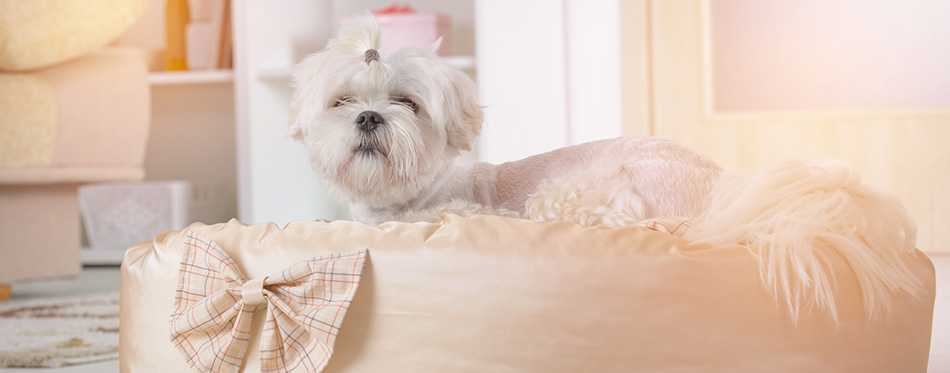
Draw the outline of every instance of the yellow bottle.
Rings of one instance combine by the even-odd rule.
[[[167,0],[166,7],[166,39],[165,58],[166,70],[187,70],[186,57],[186,27],[190,20],[188,0]]]

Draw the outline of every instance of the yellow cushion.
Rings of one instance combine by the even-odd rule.
[[[84,1],[68,0],[0,0],[0,70],[13,71],[23,71],[41,68],[69,60],[104,46],[130,28],[145,8],[145,2],[141,0],[88,0]]]
[[[40,167],[49,165],[53,160],[55,145],[57,117],[55,96],[52,85],[42,77],[30,74],[8,74],[0,73],[0,111],[0,168],[11,167]]]

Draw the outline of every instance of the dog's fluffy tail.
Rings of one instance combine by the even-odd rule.
[[[889,311],[891,292],[917,293],[920,285],[904,260],[907,252],[916,249],[916,227],[901,203],[895,196],[861,184],[858,173],[843,163],[835,160],[810,163],[793,159],[775,163],[758,172],[745,176],[724,179],[712,194],[705,210],[695,221],[686,238],[694,240],[694,244],[741,244],[747,246],[758,258],[760,275],[763,283],[776,299],[785,303],[795,322],[804,305],[828,311],[837,323],[837,309],[834,297],[834,276],[828,265],[828,255],[840,255],[851,267],[862,291],[865,309],[871,318]]]

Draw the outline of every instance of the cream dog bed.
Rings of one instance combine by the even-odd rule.
[[[927,367],[935,287],[933,264],[919,250],[908,254],[907,262],[922,285],[918,297],[893,293],[891,313],[871,320],[865,315],[856,278],[842,257],[827,251],[829,271],[834,273],[838,323],[824,311],[804,310],[797,320],[761,286],[757,261],[746,247],[730,246],[687,248],[687,240],[640,226],[615,229],[494,217],[449,217],[440,224],[385,223],[377,228],[351,222],[298,222],[281,229],[272,224],[248,226],[237,221],[209,226],[197,223],[180,232],[169,232],[128,249],[122,268],[121,307],[121,367],[123,372],[181,372],[191,370],[185,356],[172,341],[172,315],[182,316],[183,299],[197,297],[195,288],[179,288],[184,276],[203,285],[202,262],[193,258],[197,241],[222,263],[230,256],[231,276],[243,278],[230,293],[229,303],[274,302],[274,298],[249,300],[247,289],[270,288],[274,278],[292,276],[301,263],[332,263],[309,268],[333,277],[316,282],[315,291],[356,292],[351,303],[344,299],[322,316],[299,316],[296,322],[266,316],[279,306],[260,307],[244,314],[247,334],[240,334],[226,346],[246,342],[246,354],[232,354],[228,360],[236,366],[214,365],[214,371],[261,371],[261,350],[285,349],[287,360],[301,354],[308,362],[288,365],[302,371],[319,369],[325,362],[327,372],[489,372],[493,371],[590,372],[657,370],[670,371],[925,371]],[[677,221],[658,221],[650,227],[680,233]],[[300,333],[302,324],[331,331],[324,335]],[[310,340],[310,349],[296,349],[297,342]],[[332,357],[326,364],[323,347],[333,348]],[[318,257],[329,258],[332,262],[306,261]],[[232,326],[222,315],[225,333]],[[305,293],[308,298],[326,297],[316,293]]]

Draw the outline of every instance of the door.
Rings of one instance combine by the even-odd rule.
[[[676,140],[707,154],[729,171],[746,172],[781,158],[832,158],[844,161],[861,172],[863,181],[898,195],[918,224],[918,247],[925,251],[950,251],[950,45],[950,27],[939,20],[950,17],[950,3],[940,0],[889,1],[811,0],[791,1],[733,0],[632,1],[623,14],[640,15],[649,28],[642,40],[647,46],[648,61],[631,73],[624,64],[626,77],[645,70],[650,79],[632,89],[646,92],[648,113],[639,115],[647,124],[626,126],[629,135],[632,129],[645,128],[650,134]],[[624,35],[625,48],[643,48],[629,43],[636,40]],[[625,84],[625,96],[631,96],[629,86]]]

